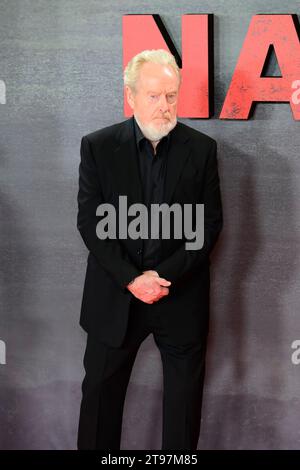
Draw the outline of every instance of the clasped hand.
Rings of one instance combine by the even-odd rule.
[[[135,278],[131,284],[126,287],[136,298],[146,303],[151,304],[159,300],[160,298],[169,294],[168,286],[170,286],[171,282],[163,278],[161,278],[157,272],[152,270],[143,272],[143,274]]]

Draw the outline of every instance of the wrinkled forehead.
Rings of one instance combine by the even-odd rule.
[[[173,91],[177,91],[179,84],[179,79],[174,69],[171,65],[166,65],[153,63],[149,62],[142,65],[139,72],[139,76],[137,82],[137,88],[145,90],[150,90],[155,91],[164,90],[168,92]]]

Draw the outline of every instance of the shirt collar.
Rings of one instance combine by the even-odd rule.
[[[136,120],[133,115],[133,117],[135,132],[136,143],[137,143],[139,150],[140,148],[140,144],[143,139],[147,139],[146,138],[142,132]],[[171,137],[170,139],[171,130],[167,135],[162,138],[161,140],[166,139],[167,141],[167,149],[169,149]]]

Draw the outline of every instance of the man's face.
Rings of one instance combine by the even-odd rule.
[[[146,130],[152,140],[160,139],[162,136],[167,135],[170,130],[176,125],[178,95],[179,91],[179,80],[172,66],[147,62],[142,65],[134,92],[126,85],[127,100],[138,122],[143,127],[142,130]]]

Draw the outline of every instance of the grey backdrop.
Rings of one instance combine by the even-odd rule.
[[[104,126],[123,120],[122,61],[122,15],[130,13],[159,13],[177,46],[181,51],[181,15],[187,13],[215,13],[215,117],[209,120],[181,120],[187,124],[211,135],[219,144],[219,160],[225,222],[223,233],[213,258],[210,338],[203,410],[202,432],[199,442],[200,449],[295,449],[300,447],[300,366],[293,365],[291,343],[300,337],[299,236],[300,229],[299,204],[300,197],[299,122],[294,121],[288,104],[259,104],[250,121],[220,121],[218,117],[252,14],[261,13],[300,13],[297,0],[250,1],[233,0],[189,1],[154,0],[150,2],[87,0],[0,0],[0,79],[6,83],[6,104],[0,104],[0,162],[1,174],[0,201],[0,242],[1,298],[0,339],[6,343],[6,364],[0,365],[0,449],[75,449],[83,370],[82,361],[86,337],[78,324],[87,253],[76,227],[79,151],[81,136]],[[150,335],[139,350],[125,401],[122,449],[159,449],[161,444],[162,368],[158,351]]]

